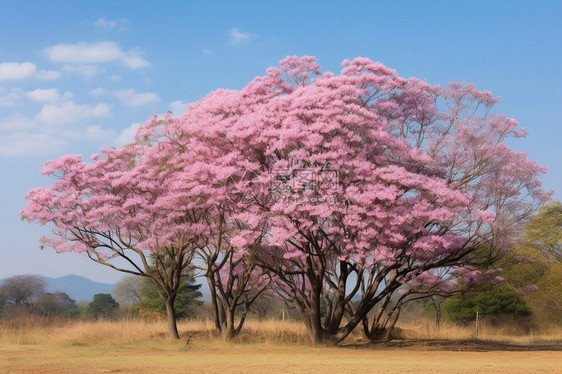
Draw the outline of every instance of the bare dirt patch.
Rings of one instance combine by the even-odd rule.
[[[559,346],[552,350],[543,349],[533,350],[529,347],[509,347],[503,350],[497,345],[484,345],[450,344],[440,341],[394,342],[382,345],[360,345],[341,347],[296,346],[275,344],[234,344],[219,342],[197,342],[190,346],[181,345],[146,348],[114,346],[70,346],[63,349],[43,346],[33,346],[28,349],[0,349],[0,372],[13,373],[165,373],[187,372],[192,373],[303,373],[319,372],[326,373],[424,373],[428,372],[469,373],[559,373],[562,368],[562,356]]]
[[[562,352],[562,344],[557,342],[540,344],[526,345],[476,340],[453,341],[441,339],[414,339],[410,340],[393,340],[388,342],[374,343],[370,343],[365,345],[381,349],[403,349],[432,350],[472,352],[510,351],[512,352],[523,351],[558,351]]]

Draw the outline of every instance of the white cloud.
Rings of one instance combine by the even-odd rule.
[[[105,128],[100,125],[92,124],[93,120],[111,116],[111,105],[104,103],[100,103],[96,105],[80,105],[70,101],[64,101],[70,99],[72,94],[68,92],[62,94],[56,89],[37,89],[21,94],[35,101],[45,103],[35,117],[29,117],[24,114],[15,113],[0,119],[0,156],[17,156],[37,154],[61,153],[73,143],[87,141],[108,144],[115,142],[122,142],[131,137],[135,131],[138,124],[122,131],[116,131],[110,128]]]
[[[80,42],[75,44],[66,44],[62,43],[45,48],[43,51],[51,61],[60,63],[73,64],[90,64],[112,62],[120,62],[125,66],[134,69],[150,66],[150,63],[140,57],[140,52],[135,49],[126,52],[122,50],[116,42],[104,41],[105,42],[93,43]]]
[[[248,32],[244,32],[239,28],[231,28],[229,31],[230,37],[229,44],[234,45],[238,45],[249,41],[251,38],[259,36],[257,34],[253,34]]]
[[[78,65],[64,65],[62,69],[66,72],[77,74],[87,79],[89,79],[93,77],[99,73],[106,71],[104,68],[97,65],[76,64]]]
[[[60,104],[45,104],[35,118],[41,122],[52,125],[60,125],[84,121],[91,118],[107,117],[111,115],[111,106],[105,103],[101,103],[94,106],[92,105],[81,105],[70,102],[65,102]]]
[[[204,54],[210,55],[213,54],[211,50],[207,49],[203,49],[200,51]]]
[[[110,77],[111,80],[115,82],[119,82],[121,80],[121,76],[116,74],[112,74]]]
[[[117,138],[116,137],[115,146],[121,147],[134,141],[134,137],[138,129],[141,125],[140,123],[133,123],[127,128],[123,129]]]
[[[175,116],[176,116],[183,113],[187,110],[186,105],[187,104],[182,102],[182,101],[176,100],[178,101],[174,101],[169,105],[170,109]]]
[[[61,77],[62,73],[58,71],[50,70],[48,71],[44,70],[40,70],[35,73],[35,77],[41,80],[55,80]]]
[[[48,47],[44,49],[44,52],[51,61],[62,63],[99,63],[113,61],[121,59],[124,55],[123,51],[119,48],[118,44],[114,42],[108,42],[92,43],[80,42],[76,44],[65,44],[63,43]]]
[[[131,106],[140,106],[161,100],[157,94],[149,92],[145,93],[137,93],[133,88],[113,91],[105,90],[102,88],[98,88],[90,91],[90,94],[96,96],[107,95],[111,95],[115,97],[121,101],[124,105]]]
[[[31,99],[36,102],[43,102],[52,103],[64,100],[70,100],[74,95],[70,92],[65,92],[62,96],[57,89],[36,89],[25,94],[25,95]]]
[[[126,29],[127,28],[123,25],[128,23],[130,21],[127,19],[122,18],[118,20],[108,20],[105,16],[99,18],[94,22],[94,26],[99,30],[110,30],[118,28],[122,31]]]
[[[89,91],[89,94],[95,96],[100,96],[109,93],[109,91],[102,88],[97,88]]]
[[[36,65],[30,62],[16,63],[18,62],[7,62],[5,63],[0,63],[0,80],[18,80],[25,79],[30,77],[34,77],[41,80],[52,80],[60,78],[61,72],[55,71],[37,70]]]
[[[149,67],[151,66],[149,62],[145,60],[140,57],[140,52],[137,50],[131,50],[122,60],[123,65],[133,70],[135,70],[141,68]]]
[[[115,132],[113,130],[109,130],[103,129],[98,125],[94,125],[96,126],[89,126],[86,128],[86,132],[85,134],[87,139],[94,140],[105,139],[109,138],[113,136]]]
[[[19,88],[12,88],[8,93],[2,96],[0,96],[0,106],[7,107],[15,106],[19,104],[20,95],[22,90]]]
[[[127,89],[123,90],[115,91],[112,93],[126,105],[131,106],[141,106],[153,102],[158,101],[159,99],[158,95],[154,93],[149,92],[145,93],[136,93],[134,89]]]
[[[112,129],[104,129],[99,125],[89,126],[85,128],[70,128],[61,132],[62,136],[67,139],[76,140],[101,141],[99,140],[105,141],[105,145],[112,145],[117,147],[121,147],[134,141],[134,137],[138,129],[142,125],[139,123],[134,123],[127,128],[123,129],[119,132]]]
[[[11,80],[24,79],[33,75],[36,71],[36,65],[32,63],[28,62],[19,63],[15,62],[7,62],[3,63],[0,63],[0,79]]]
[[[15,156],[35,154],[45,154],[60,153],[64,147],[69,142],[59,137],[44,133],[30,132],[16,132],[6,135],[0,135],[0,155],[7,156]]]
[[[19,130],[30,129],[36,127],[36,123],[31,119],[25,116],[15,113],[4,118],[0,119],[0,130],[8,131],[11,130]]]
[[[84,128],[76,127],[78,128],[69,128],[61,132],[62,136],[67,139],[85,141],[83,140],[90,141],[104,140],[115,139],[115,131],[111,129],[104,129],[99,125],[94,125],[92,126],[88,126]]]
[[[107,20],[106,17],[100,17],[102,18],[98,18],[94,23],[95,26],[99,29],[108,29],[115,28],[117,25],[117,21],[115,21]]]

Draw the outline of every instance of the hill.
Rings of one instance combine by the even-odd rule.
[[[101,293],[109,293],[111,294],[116,286],[116,284],[96,282],[82,276],[73,274],[55,278],[40,276],[46,283],[46,292],[52,292],[59,291],[67,294],[76,301],[84,300],[89,302],[93,300],[94,294]],[[200,290],[203,295],[202,299],[206,302],[211,302],[211,296],[206,282],[199,282],[203,285]],[[0,279],[0,286],[4,280],[5,279]]]
[[[92,302],[94,294],[103,293],[111,293],[116,285],[114,284],[96,282],[84,277],[74,274],[55,278],[41,277],[47,283],[46,291],[49,292],[61,291],[67,294],[73,299],[77,301],[83,300]]]

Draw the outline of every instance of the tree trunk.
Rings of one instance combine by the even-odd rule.
[[[313,286],[311,293],[310,308],[310,328],[311,336],[315,344],[320,344],[325,343],[325,337],[326,333],[322,325],[321,306],[320,299],[320,292],[317,288]]]
[[[235,330],[234,332],[234,336],[237,336],[241,330],[243,326],[248,312],[249,312],[249,308],[248,305],[245,305],[245,309],[240,318],[240,320],[238,326]]]
[[[169,336],[175,339],[179,339],[179,334],[177,328],[175,313],[174,305],[175,299],[175,295],[168,295],[166,301],[166,308],[167,316],[168,330]]]
[[[431,300],[435,311],[435,321],[437,330],[441,329],[440,328],[442,313],[441,306],[442,300],[439,302],[437,302],[432,296]]]
[[[228,310],[225,321],[226,323],[225,327],[222,332],[222,336],[224,340],[228,340],[232,339],[235,335],[234,323],[235,319],[234,310],[230,309],[232,310]]]
[[[440,329],[442,313],[440,305],[436,311],[436,327],[438,331]]]
[[[211,298],[213,310],[213,314],[215,325],[216,330],[220,333],[221,331],[221,320],[220,316],[219,307],[218,297],[215,286],[214,280],[211,274],[208,272],[206,277],[211,294]]]
[[[395,312],[395,314],[392,321],[390,325],[386,330],[385,340],[387,340],[389,341],[393,339],[393,335],[392,334],[396,324],[399,318],[401,312],[401,308],[397,308]]]

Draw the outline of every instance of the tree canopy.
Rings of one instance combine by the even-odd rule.
[[[18,275],[4,280],[0,287],[0,293],[4,295],[4,302],[5,302],[17,305],[22,305],[31,303],[40,295],[45,292],[46,282],[37,275]]]
[[[175,301],[174,307],[176,318],[185,318],[193,315],[194,307],[202,305],[202,294],[199,290],[201,286],[200,284],[195,284],[195,279],[191,274],[187,273],[182,276]],[[157,284],[151,278],[145,278],[142,283],[140,289],[140,294],[142,299],[138,305],[141,309],[145,309],[164,314],[166,313],[165,298]]]
[[[135,143],[119,149],[104,149],[87,164],[78,156],[65,156],[47,163],[41,172],[57,177],[53,186],[31,190],[25,197],[29,200],[21,215],[34,222],[54,224],[54,236],[40,239],[58,251],[85,252],[95,261],[126,272],[150,277],[166,292],[170,330],[174,336],[173,306],[182,274],[195,254],[203,259],[212,293],[222,296],[214,302],[217,328],[232,321],[218,318],[222,313],[232,317],[237,306],[250,304],[272,282],[277,294],[295,305],[314,342],[340,342],[377,306],[385,309],[385,301],[400,290],[450,289],[457,278],[464,282],[478,282],[480,266],[503,256],[528,217],[550,196],[541,189],[540,176],[547,170],[506,145],[505,140],[527,136],[516,120],[491,112],[498,99],[463,82],[449,83],[447,87],[434,86],[416,78],[401,78],[396,71],[366,58],[343,61],[341,74],[321,73],[315,57],[288,57],[240,90],[218,90],[188,106],[188,111],[178,117],[151,118],[139,130]],[[130,268],[120,268],[110,260],[120,257],[129,262]],[[147,255],[157,257],[157,268],[149,267]]]
[[[558,323],[562,322],[562,263],[560,253],[562,242],[562,206],[560,202],[552,201],[540,208],[538,213],[532,218],[523,231],[519,242],[513,253],[505,259],[501,265],[504,269],[504,275],[510,283],[519,289],[525,296],[536,318],[545,321]]]
[[[445,309],[450,319],[461,321],[473,320],[478,312],[480,316],[509,314],[516,315],[528,315],[532,312],[529,307],[521,295],[512,288],[507,285],[496,285],[491,287],[487,286],[474,288],[455,299],[448,300],[445,304]]]
[[[541,207],[537,215],[533,217],[523,231],[523,244],[532,247],[550,260],[554,262],[562,263],[562,203],[558,201],[554,201]]]
[[[56,292],[52,293],[48,292],[39,295],[35,303],[36,311],[40,314],[46,316],[57,316],[65,318],[69,318],[78,316],[80,312],[74,300],[69,297],[65,292]]]
[[[107,318],[110,317],[114,317],[116,311],[119,306],[119,303],[115,301],[111,295],[101,293],[103,294],[94,294],[93,301],[88,304],[88,308],[87,310],[90,315],[94,317],[103,317]]]

